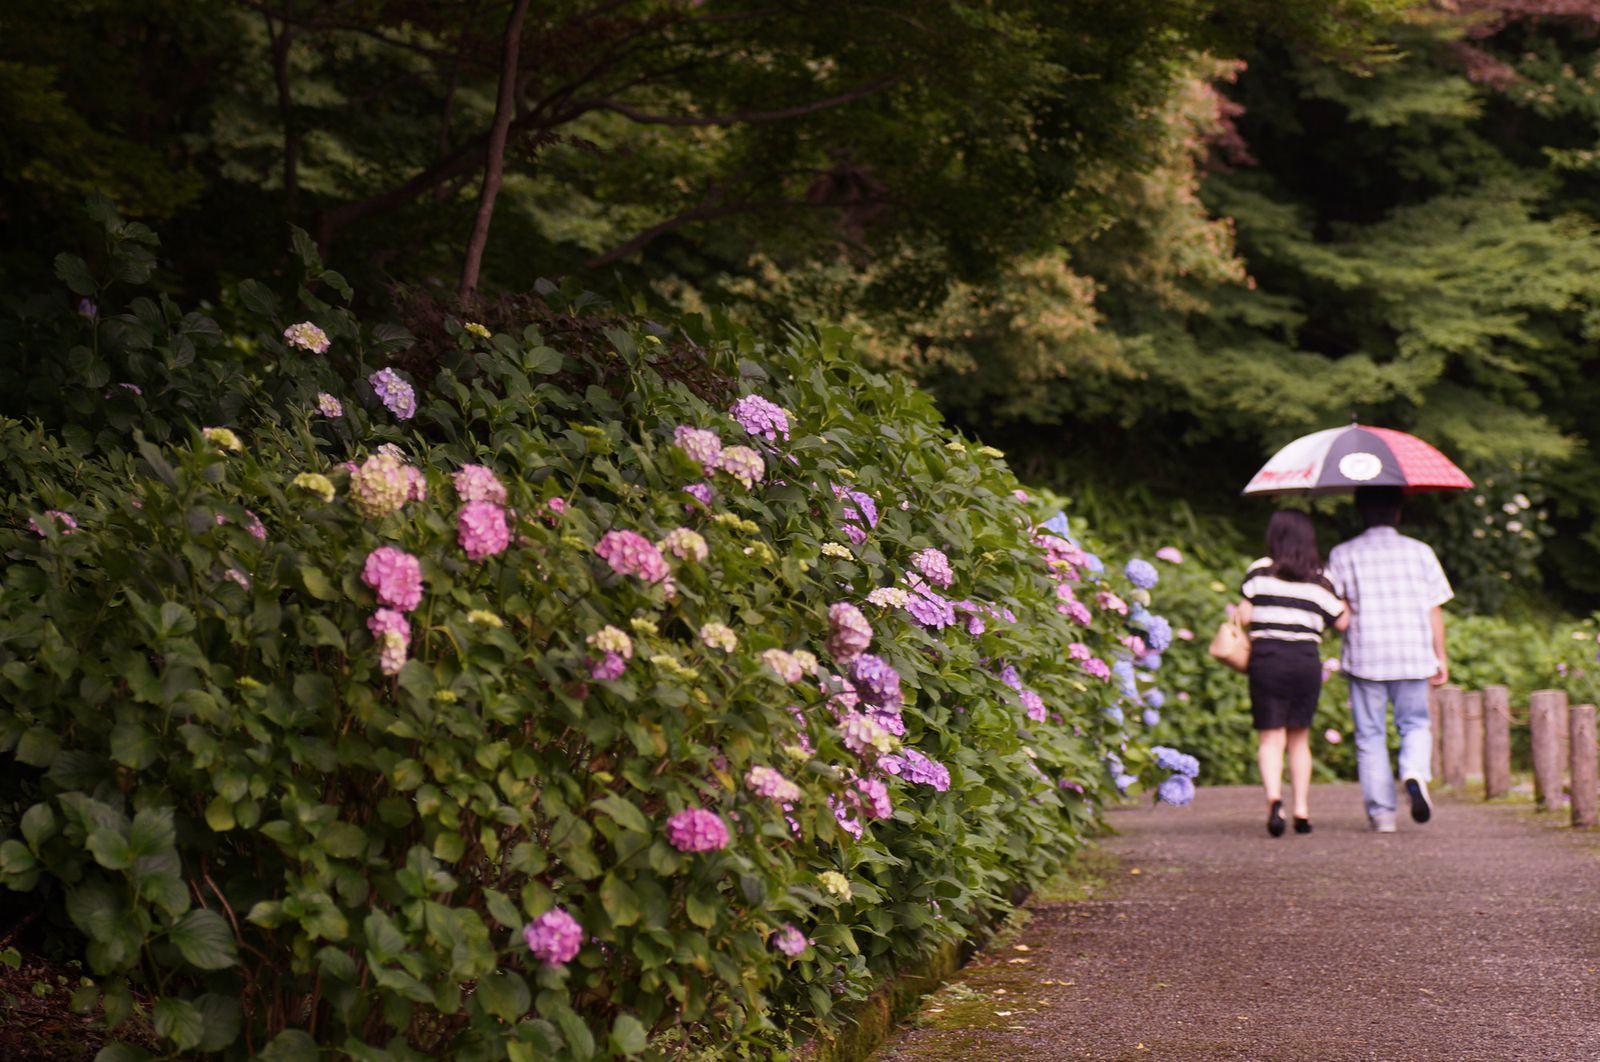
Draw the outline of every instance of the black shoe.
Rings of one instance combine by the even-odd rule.
[[[1285,831],[1285,822],[1281,812],[1282,800],[1275,800],[1271,802],[1267,828],[1269,834],[1274,837],[1280,837]]]
[[[1308,818],[1294,817],[1293,822],[1293,828],[1295,833],[1300,834],[1308,834],[1312,832],[1313,828]]]
[[[1426,784],[1417,778],[1408,778],[1403,781],[1405,789],[1410,799],[1412,819],[1418,823],[1426,823],[1431,819],[1432,807]]]

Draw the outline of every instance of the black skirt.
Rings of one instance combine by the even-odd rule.
[[[1253,720],[1255,729],[1306,728],[1311,726],[1322,687],[1322,668],[1318,643],[1266,638],[1252,640],[1248,677]]]

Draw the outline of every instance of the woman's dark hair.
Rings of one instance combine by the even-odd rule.
[[[1299,511],[1281,510],[1271,515],[1266,534],[1267,550],[1272,562],[1271,574],[1290,581],[1326,583],[1322,573],[1322,563],[1317,544],[1315,526],[1310,517]]]

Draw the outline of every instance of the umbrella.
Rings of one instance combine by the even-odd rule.
[[[1317,432],[1296,439],[1282,448],[1258,471],[1241,493],[1248,495],[1291,493],[1329,493],[1365,486],[1399,486],[1409,491],[1470,489],[1474,483],[1452,462],[1430,444],[1402,431],[1355,424]]]

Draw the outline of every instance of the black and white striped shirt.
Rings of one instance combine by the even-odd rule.
[[[1270,639],[1319,643],[1323,632],[1344,612],[1344,603],[1334,592],[1319,582],[1302,582],[1283,579],[1269,573],[1272,563],[1271,558],[1263,558],[1251,563],[1242,586],[1242,595],[1251,605],[1250,638],[1255,639]]]

